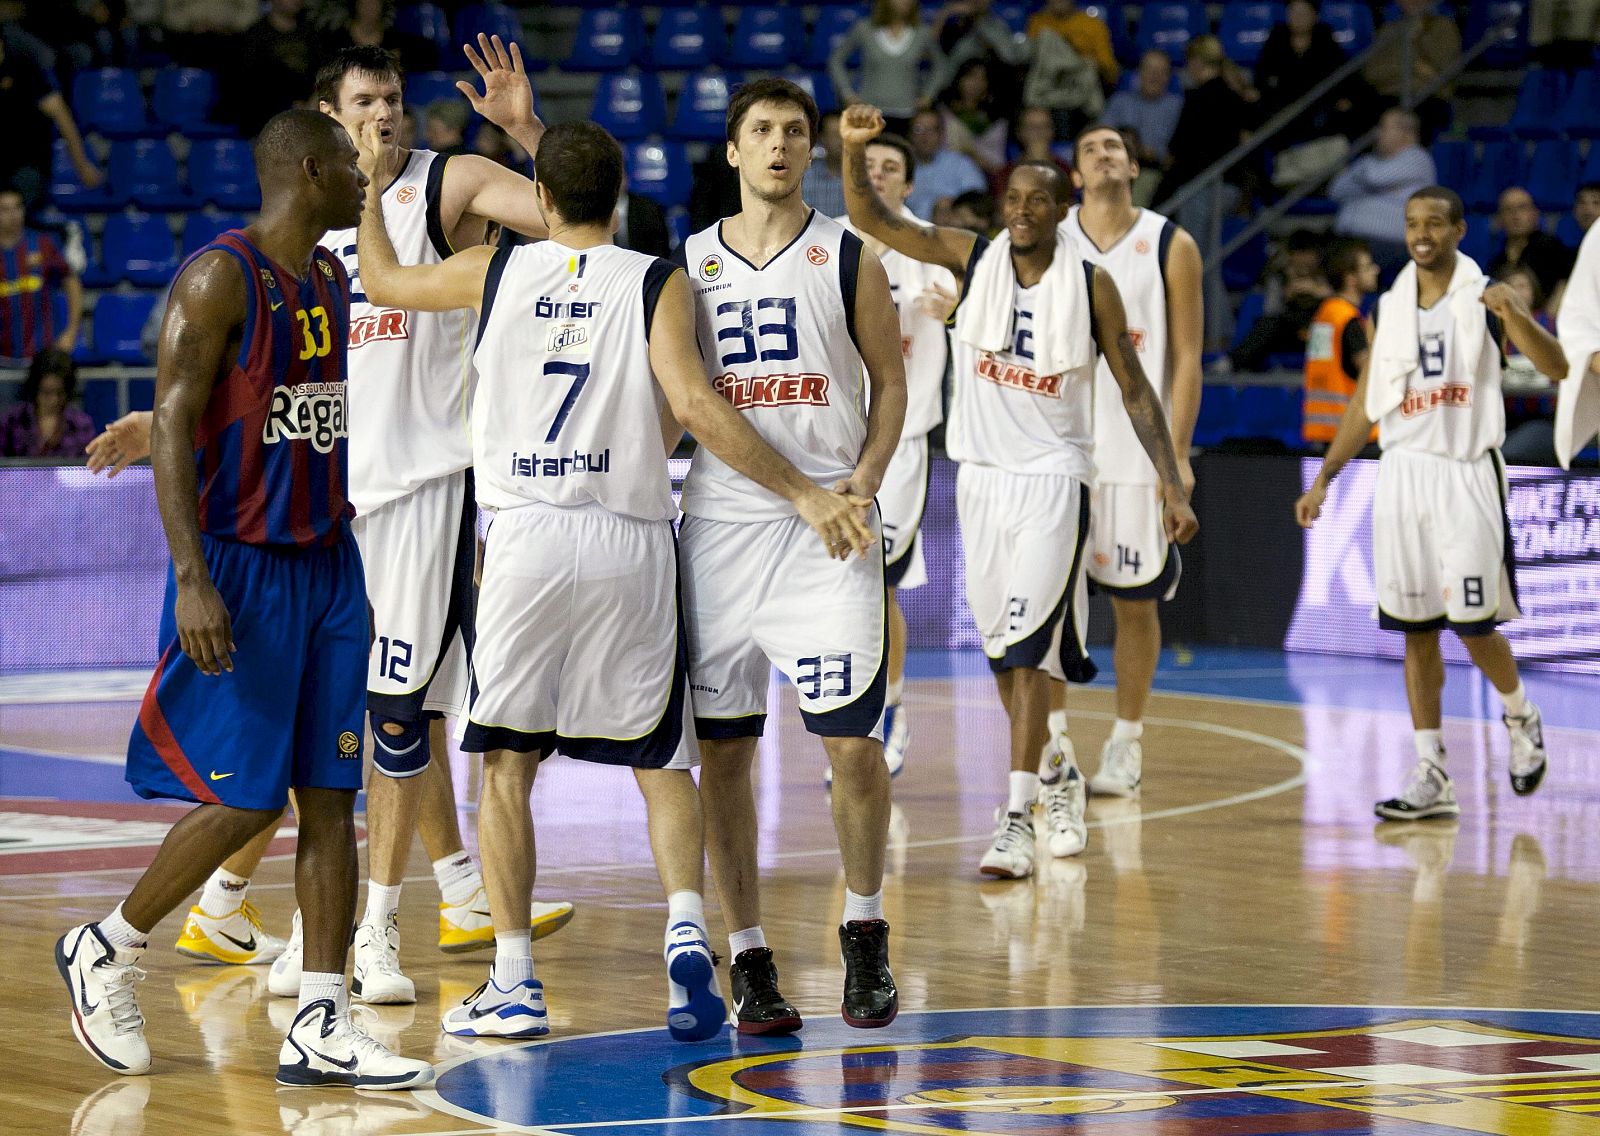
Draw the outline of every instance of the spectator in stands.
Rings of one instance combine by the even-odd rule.
[[[52,141],[58,131],[80,181],[88,188],[98,187],[105,178],[88,154],[69,107],[56,86],[55,77],[23,31],[9,22],[0,31],[0,122],[5,122],[8,134],[0,151],[0,187],[13,186],[29,205],[41,196],[50,174]]]
[[[931,29],[923,23],[918,0],[875,0],[870,17],[856,22],[835,45],[829,56],[829,73],[843,106],[861,103],[880,107],[885,117],[887,131],[904,136],[909,132],[910,120],[917,110],[930,108],[944,78],[944,56]],[[860,67],[853,78],[846,61],[859,53]]]
[[[163,0],[161,7],[161,22],[165,30],[165,42],[168,49],[180,61],[190,66],[213,67],[223,58],[222,49],[225,43],[246,31],[255,20],[258,12],[257,6],[232,0]]]
[[[1256,108],[1259,119],[1263,124],[1302,98],[1345,62],[1345,51],[1336,43],[1331,26],[1320,20],[1316,0],[1288,0],[1285,20],[1273,27],[1255,68],[1254,85],[1261,96]],[[1331,98],[1320,99],[1278,132],[1275,149],[1286,148],[1342,132],[1342,123],[1335,121],[1341,100],[1346,111],[1350,109],[1350,98],[1336,91]]]
[[[973,59],[962,65],[951,84],[940,94],[939,105],[944,119],[946,146],[970,158],[987,172],[996,171],[1005,164],[1005,153],[1010,124],[1002,115],[991,93],[990,68],[985,60]]]
[[[462,100],[451,98],[437,100],[426,108],[423,115],[423,129],[427,148],[443,156],[453,156],[467,153],[465,133],[469,115],[468,105]]]
[[[29,359],[48,349],[72,350],[77,338],[82,302],[82,287],[52,235],[26,228],[23,198],[17,189],[0,189],[0,357],[17,360]],[[68,312],[66,325],[56,327],[55,300],[58,293],[65,294]]]
[[[1157,183],[1169,160],[1169,147],[1183,107],[1183,95],[1171,89],[1171,61],[1164,51],[1151,50],[1144,53],[1139,62],[1136,85],[1130,90],[1118,91],[1107,102],[1101,119],[1108,125],[1137,133],[1138,145],[1135,153],[1141,167],[1140,182],[1152,179]]]
[[[1091,59],[1081,54],[1054,31],[1046,27],[1033,38],[1034,55],[1023,86],[1023,107],[1046,107],[1052,114],[1057,135],[1072,139],[1085,127],[1100,116],[1105,100],[1098,69]]]
[[[936,212],[935,223],[947,226],[965,229],[989,237],[993,236],[998,228],[996,201],[990,194],[981,190],[971,190],[960,194]]]
[[[1083,10],[1072,0],[1045,0],[1043,9],[1033,14],[1027,23],[1027,37],[1036,41],[1041,32],[1049,31],[1060,37],[1076,54],[1093,63],[1105,90],[1115,89],[1121,73],[1113,51],[1110,31],[1103,20],[1091,13]]]
[[[813,160],[803,176],[802,194],[806,202],[827,217],[845,216],[842,175],[842,145],[839,128],[840,114],[835,110],[821,116],[818,132],[820,154],[813,152]]]
[[[933,30],[947,58],[947,74],[954,74],[970,59],[985,59],[992,65],[991,78],[995,99],[1001,108],[1003,117],[1009,117],[1020,105],[1022,76],[1031,56],[1031,46],[1026,36],[1017,34],[1002,20],[991,12],[991,0],[948,0],[934,17]]]
[[[1400,15],[1379,28],[1364,73],[1367,82],[1381,99],[1389,103],[1408,100],[1455,67],[1462,55],[1461,32],[1453,19],[1435,11],[1435,0],[1396,0]],[[1448,84],[1416,107],[1422,126],[1421,138],[1430,141],[1450,122],[1451,111],[1447,100],[1452,92]],[[1411,70],[1405,73],[1408,57]]]
[[[1580,186],[1575,195],[1572,211],[1572,216],[1580,233],[1586,233],[1595,220],[1600,218],[1600,183],[1591,182]]]
[[[1386,277],[1398,271],[1409,257],[1404,241],[1406,201],[1411,194],[1438,181],[1433,157],[1419,143],[1419,123],[1415,113],[1392,107],[1381,116],[1372,153],[1363,155],[1336,176],[1329,185],[1328,193],[1340,206],[1333,228],[1338,235],[1363,238]]]
[[[1507,432],[1501,451],[1503,459],[1510,464],[1554,466],[1558,464],[1554,442],[1554,423],[1547,397],[1540,394],[1555,385],[1512,342],[1507,344],[1505,373],[1503,385]],[[1537,323],[1547,331],[1556,332],[1556,322],[1547,305],[1547,296],[1537,275],[1526,265],[1517,265],[1493,275],[1518,293]]]
[[[613,237],[616,244],[632,251],[662,258],[670,256],[671,244],[665,214],[657,203],[645,197],[633,195],[625,190],[619,197],[616,211],[618,224]]]
[[[69,353],[56,349],[47,349],[34,356],[19,394],[19,402],[0,416],[0,457],[69,457],[81,460],[86,447],[96,432],[93,421],[85,411],[73,404],[77,383],[76,368]]]
[[[1595,43],[1600,42],[1600,5],[1590,0],[1530,0],[1527,6],[1529,15],[1529,43],[1534,49],[1534,60],[1546,68],[1571,71],[1587,68],[1593,64]]]
[[[239,62],[222,70],[224,85],[224,116],[249,137],[253,137],[271,116],[309,97],[317,63],[303,10],[303,0],[270,0],[266,14],[249,28],[229,53],[229,59]]]
[[[514,140],[493,123],[483,122],[479,126],[473,141],[472,151],[526,176],[532,177],[531,161],[528,153]]]
[[[1324,242],[1320,234],[1297,229],[1280,249],[1264,274],[1264,303],[1262,316],[1228,356],[1234,371],[1257,372],[1269,369],[1276,357],[1304,355],[1312,318],[1320,306],[1333,292],[1324,263]]]
[[[427,39],[398,32],[393,28],[394,4],[389,0],[322,0],[314,8],[308,21],[317,44],[317,66],[344,48],[355,46],[380,46],[397,52],[405,72],[433,71],[439,63],[436,46]],[[462,59],[458,52],[454,62],[458,65]]]
[[[1015,159],[990,176],[990,187],[995,198],[1002,198],[1011,173],[1021,161],[1039,161],[1053,163],[1070,181],[1071,165],[1053,150],[1057,142],[1053,115],[1048,109],[1041,107],[1030,107],[1020,112],[1016,135],[1019,151]]]
[[[1345,410],[1354,393],[1369,351],[1369,334],[1362,313],[1367,300],[1377,289],[1380,272],[1364,241],[1356,238],[1339,238],[1330,245],[1325,258],[1326,274],[1335,291],[1320,303],[1308,328],[1304,374],[1305,386],[1302,438],[1315,451],[1322,453],[1333,440]],[[1375,426],[1368,443],[1377,441]]]
[[[968,190],[986,190],[987,182],[981,169],[970,158],[947,148],[944,143],[944,118],[938,111],[928,110],[914,116],[909,140],[916,154],[917,170],[915,186],[906,203],[916,216],[924,220],[933,220],[936,205],[942,201],[947,203]]]
[[[1541,229],[1541,215],[1531,195],[1522,187],[1510,187],[1499,196],[1496,223],[1505,238],[1504,244],[1485,267],[1486,274],[1498,278],[1512,268],[1526,267],[1537,277],[1542,295],[1559,300],[1559,293],[1573,267],[1576,252]]]

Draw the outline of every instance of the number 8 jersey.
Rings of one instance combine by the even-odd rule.
[[[478,502],[486,508],[505,509],[536,503],[567,507],[596,503],[614,513],[649,521],[672,520],[677,514],[671,496],[660,422],[663,397],[650,363],[648,341],[653,314],[663,286],[676,269],[668,262],[608,245],[574,251],[553,240],[497,251],[487,272],[474,363],[479,376],[472,414],[474,475]]]
[[[812,482],[828,487],[850,476],[860,458],[867,432],[863,367],[856,343],[855,314],[857,280],[863,245],[859,237],[813,210],[797,237],[760,269],[723,244],[721,222],[687,239],[682,251],[696,299],[698,344],[715,389],[745,416],[762,438]],[[697,452],[684,486],[683,511],[712,520],[743,522],[780,519],[795,515],[792,507],[703,448]]]

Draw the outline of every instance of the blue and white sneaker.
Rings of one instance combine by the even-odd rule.
[[[717,1035],[727,1018],[727,1008],[718,988],[713,962],[705,930],[692,922],[683,921],[669,929],[664,953],[667,965],[669,984],[668,1028],[673,1040],[688,1042],[702,1041]]]
[[[341,1018],[332,999],[318,999],[299,1009],[280,1049],[276,1083],[294,1087],[344,1086],[353,1088],[392,1091],[425,1088],[434,1081],[434,1070],[428,1062],[398,1056],[366,1033],[347,1016]]]
[[[492,976],[461,1004],[444,1015],[441,1026],[445,1032],[462,1037],[528,1038],[547,1035],[549,1030],[542,983],[535,978],[516,984],[509,990],[503,990],[496,985]]]
[[[58,969],[68,988],[73,1033],[85,1050],[109,1069],[128,1076],[146,1073],[152,1061],[144,1033],[144,1020],[135,999],[134,984],[146,976],[134,963],[135,954],[122,956],[110,945],[95,922],[71,928],[56,944],[55,954]]]

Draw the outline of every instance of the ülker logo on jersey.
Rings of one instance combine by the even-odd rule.
[[[825,375],[813,373],[789,374],[744,377],[730,372],[713,379],[713,388],[737,409],[791,405],[829,405],[828,391],[829,379]]]
[[[1412,418],[1432,411],[1442,406],[1461,408],[1469,408],[1472,403],[1470,386],[1462,384],[1448,384],[1442,387],[1424,391],[1408,390],[1399,410],[1404,418]]]
[[[352,318],[347,347],[355,349],[375,341],[403,341],[409,338],[407,310],[386,309]]]
[[[347,436],[345,413],[345,384],[341,382],[301,384],[293,387],[279,386],[274,388],[267,418],[263,430],[263,443],[274,444],[282,440],[308,440],[317,452],[325,454],[331,452],[337,440]]]
[[[714,281],[720,276],[723,266],[720,257],[714,254],[704,257],[699,266],[699,274],[702,279],[709,282]]]
[[[1061,375],[1039,376],[1027,367],[1002,361],[991,353],[985,352],[980,357],[977,364],[977,372],[980,377],[1001,386],[1022,390],[1035,395],[1059,400],[1061,396]]]

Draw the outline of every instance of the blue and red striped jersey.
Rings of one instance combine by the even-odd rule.
[[[337,257],[320,245],[314,250],[307,279],[301,280],[257,248],[241,230],[228,231],[194,255],[220,249],[237,258],[246,277],[247,301],[239,354],[230,372],[217,383],[195,433],[200,529],[209,535],[250,544],[305,547],[333,545],[353,510],[348,502],[346,395],[346,364],[350,295],[349,277]]]
[[[14,246],[0,251],[0,357],[27,359],[53,344],[60,330],[55,323],[54,298],[72,271],[54,240],[49,235],[27,230]]]

